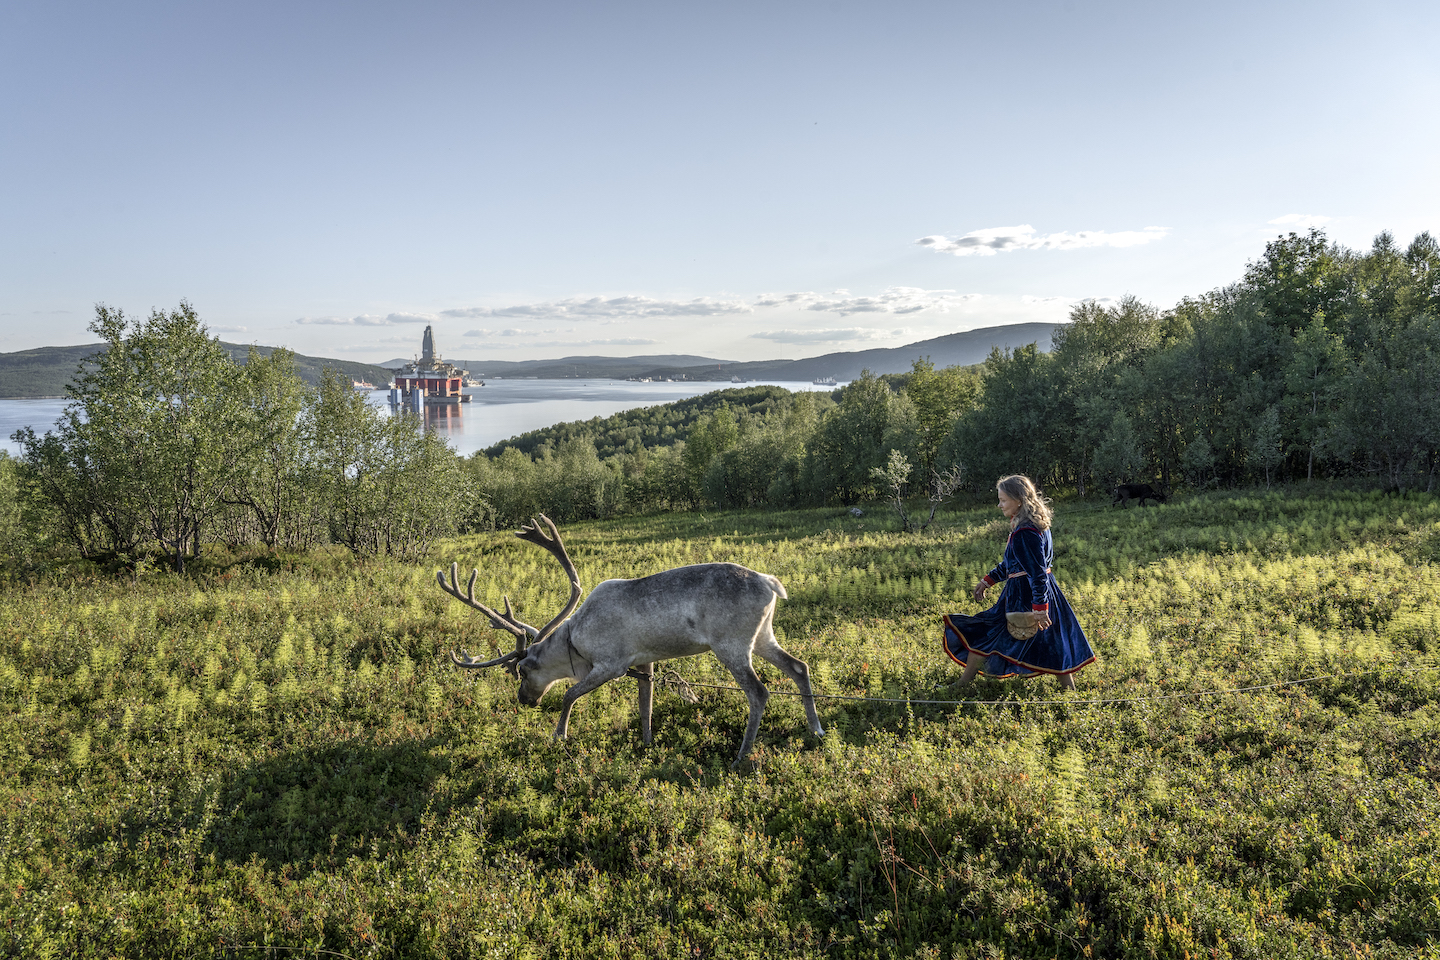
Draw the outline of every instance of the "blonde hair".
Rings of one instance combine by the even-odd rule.
[[[1022,505],[1013,522],[1013,527],[1033,526],[1042,531],[1046,530],[1051,526],[1052,512],[1049,501],[1029,478],[1023,475],[1011,475],[998,480],[995,488]]]

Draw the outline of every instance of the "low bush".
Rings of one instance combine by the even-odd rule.
[[[1142,511],[1061,503],[1055,570],[1102,660],[1066,695],[1052,681],[984,682],[962,694],[938,643],[941,612],[975,609],[968,590],[1004,543],[993,508],[956,513],[940,535],[904,535],[837,511],[702,513],[588,522],[562,530],[585,585],[705,560],[733,560],[777,575],[789,590],[775,621],[782,645],[810,663],[819,693],[885,700],[822,700],[823,741],[806,735],[800,705],[776,670],[757,664],[773,692],[751,766],[728,770],[747,712],[740,694],[698,686],[699,704],[660,692],[652,747],[639,744],[632,683],[619,680],[580,701],[567,743],[551,740],[558,691],[537,710],[518,708],[509,676],[456,671],[444,657],[453,646],[483,652],[493,631],[432,584],[437,565],[478,566],[477,594],[541,622],[564,603],[565,580],[547,556],[501,532],[444,542],[424,564],[326,554],[206,553],[186,578],[154,568],[7,587],[0,621],[0,954],[39,957],[342,956],[361,957],[1265,957],[1440,955],[1440,747],[1436,735],[1440,509],[1432,498],[1341,493],[1286,497],[1277,491],[1201,496]],[[731,682],[712,657],[669,664],[695,684]]]

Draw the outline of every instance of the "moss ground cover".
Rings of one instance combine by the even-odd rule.
[[[481,569],[477,590],[541,621],[564,602],[564,580],[549,557],[503,533],[443,543],[429,564],[357,563],[327,552],[281,559],[210,556],[199,574],[117,578],[78,566],[62,582],[7,588],[0,616],[0,953],[19,956],[297,956],[332,950],[354,957],[911,957],[1440,956],[1440,693],[1440,507],[1433,498],[1280,492],[1203,496],[1148,510],[1061,504],[1056,571],[1102,659],[1067,696],[1052,681],[986,682],[962,692],[938,645],[940,613],[974,608],[967,591],[998,555],[1005,531],[990,506],[955,512],[940,535],[906,535],[829,511],[668,515],[571,526],[563,530],[585,585],[691,562],[731,559],[780,576],[790,594],[776,615],[782,645],[810,662],[820,693],[922,700],[1004,700],[999,706],[821,701],[824,741],[809,739],[796,698],[773,696],[750,768],[728,771],[747,715],[743,696],[700,687],[698,705],[659,692],[654,745],[639,744],[632,683],[618,681],[580,701],[567,743],[551,741],[558,691],[538,711],[519,708],[509,676],[458,672],[442,658],[453,645],[484,651],[490,630],[433,586],[433,570],[452,559]],[[730,683],[712,657],[672,664],[694,682]],[[1185,695],[1313,677],[1328,678],[1243,694]],[[775,669],[756,663],[774,692],[788,688]]]

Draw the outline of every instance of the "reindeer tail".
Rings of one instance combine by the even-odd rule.
[[[788,599],[788,595],[782,583],[775,576],[767,574],[762,574],[762,577],[778,596],[782,599]]]

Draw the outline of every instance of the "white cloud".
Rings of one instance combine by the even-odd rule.
[[[414,336],[390,336],[371,339],[363,343],[340,346],[326,346],[325,350],[346,353],[357,353],[373,351],[377,346],[399,346],[405,348],[397,352],[401,356],[411,356],[418,355],[420,344]]]
[[[1322,226],[1334,218],[1328,216],[1309,214],[1298,214],[1292,213],[1267,221],[1269,225],[1287,226],[1305,229]]]
[[[988,256],[1016,250],[1068,250],[1092,247],[1126,247],[1144,244],[1163,239],[1169,232],[1167,228],[1151,226],[1138,231],[1081,231],[1074,233],[1037,234],[1031,225],[1023,224],[1018,226],[990,228],[974,231],[955,238],[936,235],[919,238],[916,244],[957,256]]]
[[[468,337],[493,337],[497,336],[510,337],[523,337],[552,336],[575,332],[577,328],[573,327],[565,328],[552,328],[528,331],[517,328],[507,328],[500,330],[481,328],[467,331],[461,336]]]
[[[977,294],[957,294],[952,290],[930,290],[908,287],[890,287],[879,295],[868,297],[853,297],[845,290],[838,290],[828,296],[809,292],[763,295],[755,300],[755,306],[764,308],[787,307],[822,312],[833,312],[843,316],[859,313],[880,313],[904,315],[932,309],[941,312],[979,298]]]
[[[912,287],[891,287],[873,296],[852,296],[848,290],[837,290],[827,295],[810,291],[763,295],[748,303],[743,300],[703,297],[685,301],[656,299],[641,295],[628,295],[606,298],[574,298],[501,307],[474,307],[443,310],[438,315],[423,313],[394,313],[375,315],[301,317],[294,322],[303,325],[363,326],[377,327],[429,323],[439,324],[451,318],[486,319],[502,321],[580,321],[601,325],[639,321],[734,316],[754,313],[757,309],[780,308],[834,313],[843,317],[855,314],[883,314],[900,316],[927,311],[943,313],[980,298],[980,294],[959,294],[952,290],[930,290]],[[482,327],[464,332],[463,337],[532,337],[573,332],[575,327],[543,329],[497,328]]]
[[[573,340],[483,340],[465,345],[466,349],[479,348],[500,349],[571,348],[594,346],[640,346],[657,344],[663,341],[644,338],[612,338],[607,339]]]
[[[391,313],[385,316],[371,315],[361,315],[353,317],[308,317],[298,318],[295,323],[305,325],[342,325],[365,326],[387,326],[405,324],[434,323],[438,318],[425,314]]]
[[[1028,307],[1036,307],[1049,310],[1060,309],[1067,310],[1076,304],[1087,301],[1095,303],[1104,307],[1109,307],[1118,304],[1120,298],[1112,297],[1084,297],[1052,296],[1042,297],[1030,295],[1022,295],[1019,299],[1022,304]]]
[[[213,333],[243,333],[249,329],[245,326],[211,326],[206,329]]]
[[[839,329],[796,330],[792,329],[756,332],[749,335],[750,338],[768,340],[778,343],[803,345],[810,344],[884,341],[910,337],[913,332],[908,329],[878,330],[870,328],[845,328]]]
[[[644,296],[631,295],[609,298],[578,298],[494,308],[476,307],[441,311],[443,316],[461,318],[560,319],[603,320],[734,315],[754,312],[752,307],[738,300],[726,300],[704,297],[686,301],[652,299]]]
[[[1021,319],[1061,319],[1074,299],[1001,297],[943,289],[896,286],[868,294],[848,290],[783,292],[743,298],[703,297],[684,301],[659,299],[637,294],[600,298],[572,298],[495,308],[481,307],[425,312],[308,317],[296,321],[301,324],[347,326],[362,338],[366,332],[396,334],[371,340],[372,348],[399,349],[407,356],[419,350],[418,333],[404,331],[403,325],[435,322],[450,355],[473,354],[478,350],[525,351],[639,347],[670,342],[684,330],[804,347],[892,345],[954,332],[976,317],[993,322],[1015,322]],[[776,310],[765,329],[755,333],[754,314]],[[443,328],[462,317],[479,319],[481,324],[451,330]],[[625,336],[604,337],[600,327],[623,324]],[[832,327],[836,317],[860,320],[862,325]]]

